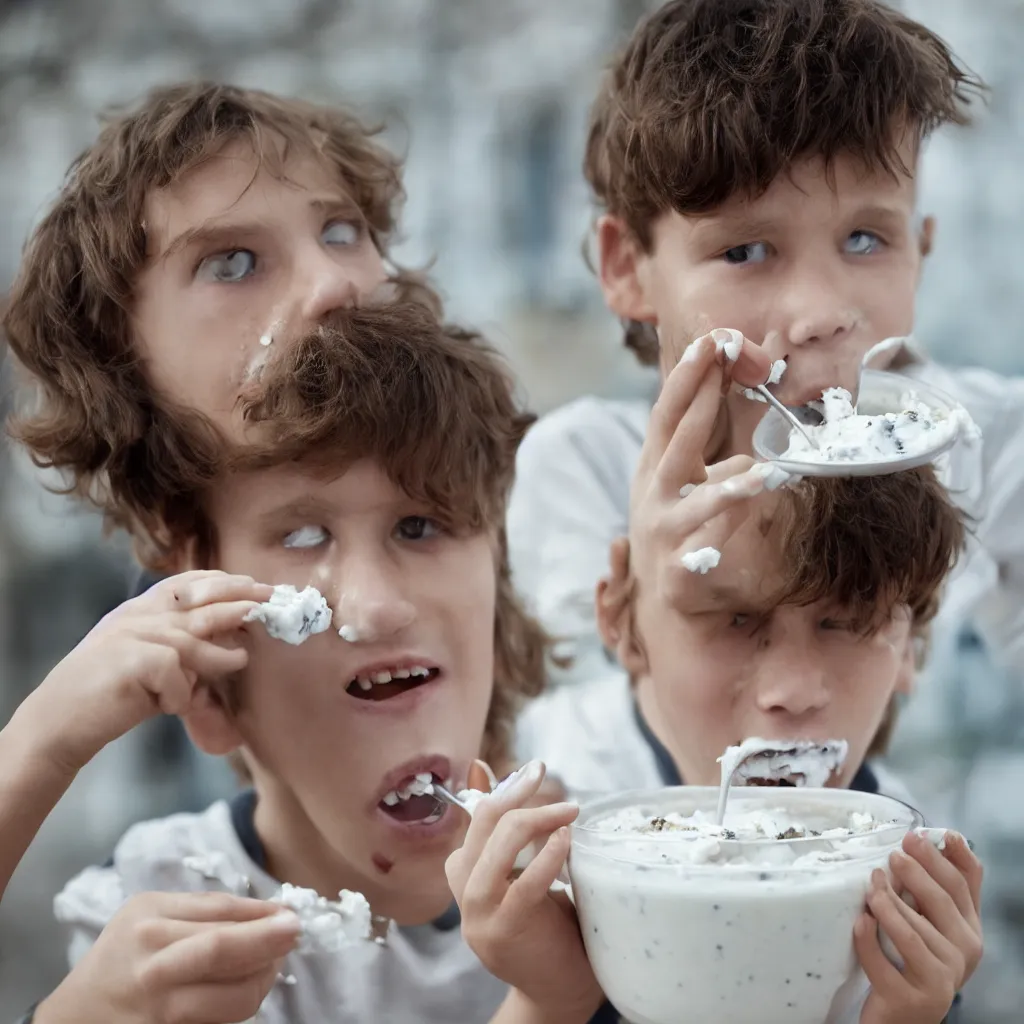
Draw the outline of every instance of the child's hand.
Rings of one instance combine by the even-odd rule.
[[[552,895],[548,890],[562,869],[569,851],[568,826],[578,814],[578,806],[567,803],[528,807],[544,780],[544,765],[533,761],[477,805],[462,848],[449,857],[446,867],[448,879],[461,911],[463,937],[491,973],[513,986],[535,1007],[553,1020],[588,1020],[604,1000],[586,955],[574,909],[564,894]],[[512,880],[513,868],[519,853],[541,837],[547,841],[519,877]]]
[[[671,371],[654,406],[631,493],[629,549],[638,575],[654,581],[660,599],[677,603],[683,591],[699,587],[702,577],[683,566],[680,557],[706,547],[720,549],[749,513],[749,499],[761,492],[773,470],[769,464],[756,464],[748,456],[737,456],[708,467],[704,456],[713,439],[721,405],[722,390],[731,374],[747,373],[744,383],[761,384],[767,377],[771,362],[757,346],[745,341],[738,361],[733,365],[717,349],[713,333],[696,341]]]
[[[198,680],[218,679],[245,668],[249,654],[242,646],[226,647],[216,642],[241,627],[248,612],[271,595],[272,588],[245,577],[214,571],[193,571],[169,578],[109,613],[49,674],[34,695],[45,720],[51,756],[77,770],[108,743],[157,713],[181,714],[190,708]]]
[[[948,1013],[957,992],[974,971],[982,957],[982,931],[979,914],[982,867],[962,836],[948,831],[944,854],[927,840],[911,832],[904,838],[903,849],[890,859],[896,887],[912,896],[917,909],[906,904],[880,870],[875,872],[867,912],[855,923],[854,944],[872,988],[861,1015],[861,1024],[939,1024]],[[902,972],[886,958],[879,941],[879,927],[887,934],[904,964]]]
[[[155,1021],[173,1021],[179,1024],[229,1024],[252,1018],[275,982],[281,959],[297,946],[301,926],[296,915],[273,904],[216,893],[147,893],[131,898],[106,926],[95,943],[57,989],[35,1012],[36,1024],[150,1024]]]

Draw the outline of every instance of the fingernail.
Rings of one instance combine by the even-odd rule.
[[[767,475],[764,467],[769,464],[759,463],[742,473],[728,479],[722,483],[722,491],[732,495],[753,497],[760,493],[764,490]]]
[[[492,791],[491,796],[514,796],[537,782],[543,770],[543,763],[537,760],[529,762],[500,782]]]
[[[302,925],[298,916],[292,910],[282,910],[271,917],[268,921],[268,926],[272,931],[297,936],[302,932]]]
[[[784,470],[780,467],[771,463],[758,464],[767,467],[764,483],[765,490],[772,492],[788,484],[794,479],[793,475]]]
[[[709,342],[710,336],[706,335],[691,342],[684,351],[679,361],[687,363],[693,362],[697,360],[703,352],[704,348]]]
[[[946,848],[947,841],[956,839],[958,834],[950,830],[939,828],[935,828],[921,827],[914,830],[914,838],[927,842],[934,846],[941,852]]]
[[[715,343],[717,351],[723,353],[730,362],[735,362],[741,353],[743,342],[743,334],[735,329],[720,328],[712,331],[711,336]]]
[[[681,488],[679,493],[681,498],[685,498],[691,494],[695,490],[697,485],[690,483],[688,483]]]

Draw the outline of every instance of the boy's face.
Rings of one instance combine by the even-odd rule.
[[[152,385],[170,399],[208,415],[234,439],[241,427],[234,407],[240,391],[276,349],[315,327],[331,310],[351,305],[374,290],[386,278],[383,262],[354,203],[335,174],[321,162],[299,153],[289,156],[280,175],[276,161],[260,164],[248,143],[234,142],[166,188],[153,192],[144,204],[148,260],[137,281],[132,312],[133,327]]]
[[[780,583],[778,524],[768,525],[779,495],[765,495],[757,499],[750,516],[722,549],[721,563],[706,575],[688,574],[673,595],[656,594],[646,580],[638,579],[634,619],[638,644],[625,651],[628,638],[619,637],[619,652],[637,682],[640,704],[689,784],[718,785],[721,770],[716,760],[728,746],[754,736],[776,739],[847,739],[850,751],[843,773],[834,783],[846,786],[863,760],[895,692],[908,689],[913,676],[909,615],[902,607],[877,632],[865,637],[846,627],[843,608],[821,603],[805,607],[773,601]]]
[[[787,359],[787,371],[774,391],[787,405],[801,405],[836,384],[855,389],[861,360],[869,348],[882,339],[911,333],[923,241],[915,225],[915,183],[911,176],[866,171],[853,156],[839,156],[833,164],[831,182],[820,159],[799,161],[755,201],[734,197],[705,216],[686,216],[669,211],[654,223],[652,252],[642,253],[615,218],[604,218],[599,229],[602,282],[609,305],[621,316],[657,323],[661,339],[663,370],[674,366],[688,342],[713,328],[732,327],[766,348],[773,360]],[[909,137],[899,151],[908,168],[915,165],[914,141]]]
[[[239,683],[241,709],[229,725],[249,753],[260,796],[257,822],[272,857],[279,853],[314,877],[340,878],[344,886],[364,892],[377,912],[411,922],[430,920],[450,903],[443,862],[462,838],[465,816],[449,808],[437,822],[409,821],[411,804],[388,810],[381,799],[423,772],[464,787],[469,766],[479,754],[493,686],[496,577],[494,545],[486,533],[455,536],[435,525],[430,511],[401,492],[374,462],[364,460],[331,481],[292,466],[238,475],[216,489],[210,513],[219,534],[216,567],[271,583],[317,587],[334,610],[333,627],[295,647],[269,637],[262,626],[246,627],[250,662]],[[429,680],[381,700],[395,686],[362,688],[353,680],[406,672],[417,665],[432,670]],[[361,638],[353,643],[338,636],[341,625],[355,627]],[[189,723],[194,738],[203,746],[203,723]]]

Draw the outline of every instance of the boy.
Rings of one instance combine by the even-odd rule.
[[[239,398],[247,383],[258,378],[267,359],[324,320],[332,311],[365,299],[385,282],[387,248],[401,191],[400,163],[373,139],[374,132],[343,111],[227,85],[188,83],[154,90],[138,108],[113,120],[72,166],[55,203],[30,239],[2,321],[9,348],[38,391],[38,400],[10,425],[37,463],[63,470],[74,493],[89,497],[106,513],[148,528],[159,547],[162,529],[149,510],[149,494],[216,459],[216,442],[240,437]]]
[[[751,736],[848,740],[849,754],[835,785],[905,797],[868,759],[882,748],[892,703],[912,685],[915,643],[934,613],[939,591],[964,540],[962,520],[929,470],[847,481],[812,480],[797,488],[766,493],[764,474],[741,461],[706,468],[703,453],[713,433],[723,378],[714,345],[707,341],[671,372],[652,418],[647,448],[659,455],[638,477],[653,501],[674,506],[673,559],[632,558],[620,545],[611,580],[602,584],[597,607],[604,640],[630,674],[558,691],[530,706],[522,718],[522,754],[540,758],[579,792],[679,784],[716,785],[721,772],[716,760],[727,746]],[[579,937],[547,890],[569,852],[565,827],[577,813],[568,805],[524,811],[519,800],[531,787],[512,797],[504,793],[481,802],[462,849],[449,860],[448,873],[463,912],[466,939],[494,972],[541,1002],[570,986],[585,987],[588,972]],[[950,840],[944,855],[912,834],[891,861],[896,886],[914,895],[919,911],[901,905],[889,883],[875,885],[853,943],[871,986],[859,1018],[862,1024],[938,1024],[981,958],[980,865],[960,836]],[[530,876],[508,885],[505,867],[523,845],[551,835]],[[705,575],[684,567],[682,556],[707,547],[718,549],[722,560]],[[880,953],[877,926],[885,928],[907,966],[901,974]]]
[[[174,576],[117,612],[110,622],[136,619],[143,638],[164,647],[177,696],[167,707],[181,715],[194,742],[209,753],[241,751],[254,788],[229,804],[136,826],[119,843],[109,866],[86,870],[56,900],[57,915],[71,931],[71,959],[82,964],[38,1011],[36,1021],[62,1021],[96,998],[114,998],[86,952],[127,899],[152,890],[180,891],[233,888],[192,871],[183,858],[220,855],[239,895],[271,896],[285,880],[329,895],[347,887],[365,893],[376,915],[393,920],[385,949],[368,942],[342,951],[291,956],[285,970],[298,984],[276,986],[262,1010],[264,1020],[489,1020],[505,996],[505,986],[487,975],[461,942],[442,865],[465,828],[461,813],[422,796],[385,800],[423,772],[463,787],[475,757],[504,763],[513,716],[522,697],[536,694],[542,682],[543,637],[512,596],[505,558],[502,519],[518,443],[530,419],[517,410],[509,376],[472,333],[443,327],[425,304],[406,302],[341,311],[268,364],[258,390],[243,403],[248,445],[236,449],[212,486],[161,506],[170,550],[180,552],[176,569],[219,570],[214,579]],[[78,764],[142,713],[118,716],[96,695],[77,693],[73,682],[85,677],[154,711],[134,679],[135,650],[113,648],[111,624],[104,624],[41,686],[35,699],[49,705],[61,693],[69,705],[45,734],[62,763]],[[241,613],[266,594],[249,577],[317,587],[334,610],[333,627],[296,648],[270,638],[261,625],[240,625]],[[217,635],[224,649],[205,650],[196,633]],[[191,624],[169,620],[183,607],[199,610]],[[44,716],[19,719],[43,728]]]
[[[736,328],[786,368],[774,391],[788,405],[802,404],[835,384],[856,390],[861,359],[876,342],[911,333],[921,262],[931,247],[934,223],[916,214],[916,170],[924,140],[943,124],[966,124],[970,98],[981,86],[928,29],[872,0],[673,0],[640,23],[612,68],[593,110],[584,169],[602,210],[596,233],[599,279],[608,307],[628,324],[627,343],[664,377],[691,340],[715,328]],[[578,680],[608,669],[594,623],[592,592],[606,565],[609,543],[649,510],[630,505],[629,490],[646,434],[650,405],[585,398],[540,421],[524,443],[509,519],[510,548],[517,587],[528,595],[549,632],[576,642]],[[1021,531],[1016,527],[1024,480],[1017,452],[1024,441],[1024,383],[979,370],[949,371],[927,360],[909,342],[873,362],[937,386],[958,398],[980,425],[985,444],[953,451],[939,475],[977,527],[942,611],[953,621],[970,612],[990,644],[1010,661],[1024,667]],[[725,397],[706,456],[711,462],[751,450],[751,435],[766,407],[734,389]]]

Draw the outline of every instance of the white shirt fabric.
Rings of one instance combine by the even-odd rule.
[[[533,612],[576,660],[556,681],[582,682],[609,671],[596,626],[594,600],[596,583],[607,571],[610,542],[627,533],[630,491],[650,413],[650,404],[584,397],[543,417],[528,433],[521,447],[508,518],[510,557],[515,584]],[[998,662],[1024,674],[1024,379],[1003,377],[982,369],[947,369],[910,351],[913,362],[899,372],[947,392],[963,404],[982,430],[983,440],[972,447],[962,443],[939,460],[936,469],[954,499],[970,518],[968,546],[949,582],[934,633],[956,633],[966,619],[972,623]]]
[[[507,993],[507,986],[489,974],[461,938],[459,927],[444,931],[432,924],[399,928],[391,924],[385,947],[369,942],[355,944],[336,953],[289,954],[281,973],[297,980],[286,985],[280,977],[255,1019],[260,1024],[432,1024],[489,1022]],[[132,826],[117,845],[111,867],[90,867],[74,878],[54,900],[55,915],[69,933],[69,961],[73,967],[95,941],[102,929],[130,896],[147,891],[224,891],[224,887],[182,866],[183,857],[225,854],[232,868],[250,881],[252,896],[269,899],[281,886],[249,857],[233,825],[229,803],[219,801],[201,814],[181,814]]]

